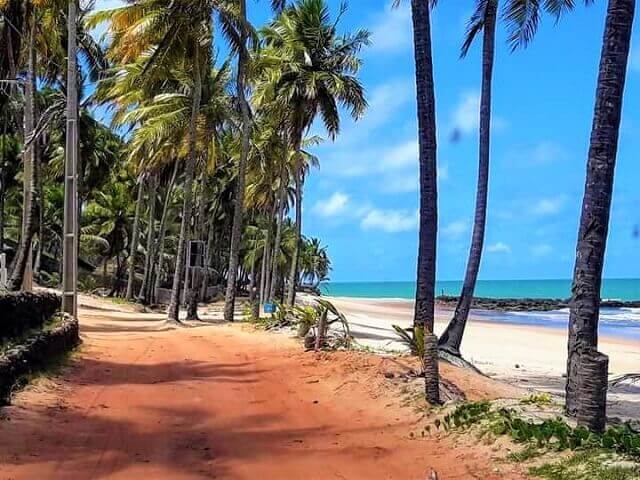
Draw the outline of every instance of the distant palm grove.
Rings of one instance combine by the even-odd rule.
[[[272,0],[273,19],[261,28],[248,23],[246,0],[131,0],[112,10],[72,9],[62,0],[0,0],[0,248],[10,258],[8,289],[30,288],[32,278],[44,286],[59,287],[63,277],[64,215],[76,215],[79,221],[79,286],[147,304],[166,303],[168,322],[179,324],[181,306],[190,320],[198,320],[198,303],[215,295],[224,296],[226,321],[233,321],[237,295],[247,297],[257,317],[259,305],[276,301],[293,306],[300,288],[316,289],[330,275],[331,265],[326,246],[303,234],[304,183],[322,161],[312,153],[314,145],[337,138],[343,115],[357,120],[367,112],[366,94],[359,78],[361,50],[371,42],[367,30],[341,33],[340,20],[346,6],[334,13],[323,0]],[[504,23],[513,50],[531,43],[544,14],[556,21],[576,7],[574,0],[475,0],[466,38],[461,39],[463,57],[477,37],[482,37],[482,57],[477,194],[471,247],[461,296],[449,326],[439,340],[434,333],[436,246],[438,218],[436,91],[432,58],[431,13],[435,0],[405,0],[411,3],[414,34],[420,177],[420,220],[414,336],[424,340],[425,398],[439,404],[438,358],[461,359],[460,349],[480,267],[488,202],[491,128],[491,105],[496,29]],[[608,0],[573,284],[568,346],[566,411],[592,430],[604,429],[608,358],[597,350],[600,287],[607,234],[624,87],[635,0]],[[69,112],[75,111],[78,102],[77,211],[65,211],[65,154],[69,154]],[[75,18],[76,42],[69,41],[67,20]],[[109,126],[98,121],[97,112],[108,112]],[[321,137],[311,134],[313,126],[325,129]]]

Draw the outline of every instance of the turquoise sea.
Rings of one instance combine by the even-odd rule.
[[[479,280],[475,290],[475,295],[479,297],[500,298],[547,298],[564,299],[570,297],[571,280]],[[331,282],[322,285],[321,289],[324,294],[332,296],[367,298],[396,298],[413,299],[415,294],[415,282],[393,281],[395,282]],[[640,279],[607,279],[603,281],[602,298],[621,300],[640,300]],[[462,285],[462,281],[439,281],[436,285],[436,295],[459,295]]]
[[[549,298],[564,299],[570,296],[571,280],[480,280],[477,285],[475,295],[480,297],[499,298]],[[415,282],[331,282],[321,286],[323,293],[331,296],[369,298],[387,298],[414,299]],[[600,334],[630,339],[640,340],[640,308],[603,308],[600,312]],[[568,309],[544,312],[510,312],[476,311],[476,314],[491,321],[566,329],[569,315]],[[602,298],[621,300],[640,300],[640,279],[608,279],[603,281]],[[437,294],[459,295],[462,281],[437,281]]]

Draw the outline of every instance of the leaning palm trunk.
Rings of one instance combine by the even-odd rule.
[[[151,263],[154,256],[154,246],[153,246],[155,234],[156,196],[156,191],[158,184],[158,176],[152,173],[151,186],[148,193],[149,212],[145,258],[143,278],[140,290],[138,296],[138,300],[145,304],[149,303],[149,289],[152,267]]]
[[[570,308],[566,394],[566,410],[569,415],[577,415],[579,423],[597,431],[604,430],[606,416],[607,358],[598,352],[598,327],[602,273],[608,229],[624,89],[635,4],[635,0],[609,0],[600,63],[594,114],[587,165],[586,182],[577,245]]]
[[[183,211],[177,251],[176,256],[176,260],[171,297],[168,309],[167,317],[167,321],[175,323],[179,322],[180,296],[180,286],[185,264],[185,254],[187,237],[191,221],[193,196],[193,187],[196,164],[196,138],[197,118],[199,113],[201,96],[202,84],[199,60],[199,47],[196,42],[194,60],[194,75],[195,79],[194,84],[192,109],[189,130],[189,155],[186,167],[184,186]]]
[[[490,150],[491,100],[492,76],[494,60],[497,0],[491,0],[487,3],[485,15],[482,60],[482,87],[480,109],[479,142],[479,165],[474,224],[471,244],[465,276],[461,293],[453,318],[440,338],[439,343],[440,348],[456,356],[460,356],[460,347],[464,333],[473,297],[479,270],[484,242],[487,208]]]
[[[268,290],[267,301],[271,301],[274,299],[278,283],[279,275],[278,270],[279,254],[281,243],[285,201],[285,188],[282,184],[280,192],[278,208],[278,216],[276,222],[276,236],[275,236],[273,252],[271,258],[272,265],[271,272],[271,279],[268,285]]]
[[[128,265],[129,269],[126,294],[125,293],[125,298],[130,301],[133,297],[133,292],[135,273],[136,257],[139,238],[139,229],[141,209],[144,195],[143,182],[140,176],[138,179],[138,188],[134,219],[132,230],[132,235]]]
[[[158,296],[158,292],[161,284],[164,254],[166,227],[166,223],[168,215],[171,198],[177,174],[179,162],[175,160],[172,176],[166,192],[158,233],[157,245],[156,246],[158,251],[157,256],[157,262],[152,261],[152,266],[155,262],[153,281],[153,286],[151,294],[151,301],[155,302]]]
[[[246,88],[245,83],[247,56],[246,46],[248,37],[245,25],[241,25],[241,29],[237,79],[237,92],[241,109],[242,123],[242,139],[234,199],[234,211],[231,238],[229,265],[227,276],[227,285],[225,298],[224,319],[228,321],[233,321],[235,305],[236,283],[239,263],[240,243],[242,231],[245,189],[245,176],[246,166],[250,145],[250,112],[246,97]],[[240,14],[246,22],[246,0],[239,0]]]
[[[36,230],[37,214],[37,204],[36,200],[37,178],[36,152],[37,144],[36,140],[33,136],[35,132],[35,105],[36,83],[36,26],[35,13],[31,11],[28,53],[28,64],[25,85],[24,125],[25,151],[23,157],[24,173],[23,171],[24,183],[23,212],[21,237],[8,286],[10,290],[19,290],[24,284],[29,290],[31,285],[31,274],[32,242]]]
[[[303,194],[302,190],[303,186],[301,167],[300,165],[295,175],[296,198],[295,215],[296,219],[295,226],[295,244],[291,262],[291,266],[288,279],[288,289],[286,301],[286,305],[294,305],[295,301],[296,287],[298,276],[298,266],[300,253],[302,230],[302,202]],[[300,144],[298,143],[296,151],[299,151]]]
[[[429,403],[435,404],[440,403],[438,365],[437,356],[431,355],[433,345],[435,277],[436,271],[437,207],[437,176],[435,102],[430,23],[430,2],[422,0],[412,0],[412,12],[416,73],[420,178],[420,217],[419,244],[417,266],[417,281],[414,324],[417,328],[424,328],[425,358],[425,384],[425,396]]]

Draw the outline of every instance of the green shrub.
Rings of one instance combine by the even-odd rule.
[[[590,432],[583,427],[572,428],[561,418],[548,419],[538,423],[523,420],[512,410],[504,408],[494,410],[489,402],[473,402],[462,405],[436,423],[437,428],[442,425],[446,430],[455,428],[465,429],[478,424],[484,425],[488,431],[497,436],[502,435],[508,435],[517,443],[533,444],[540,448],[545,448],[560,451],[569,449],[574,450],[581,448],[597,448],[612,451],[640,459],[640,434],[636,432],[627,424],[615,427],[610,427],[601,435]]]

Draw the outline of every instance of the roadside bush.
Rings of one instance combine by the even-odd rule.
[[[494,410],[489,402],[484,401],[464,404],[458,407],[451,413],[436,422],[436,427],[443,426],[445,430],[454,429],[464,429],[476,425],[482,425],[486,430],[494,435],[509,435],[516,443],[532,444],[539,448],[544,448],[557,451],[583,449],[605,449],[640,459],[640,433],[636,432],[627,424],[609,428],[602,434],[597,434],[589,431],[583,427],[572,428],[560,417],[545,420],[541,422],[531,422],[518,417],[514,411],[504,408]]]
[[[51,318],[61,307],[61,300],[59,296],[51,293],[40,293],[21,292],[17,293],[9,293],[0,295],[0,342],[23,334],[30,329],[41,328],[45,322]]]

